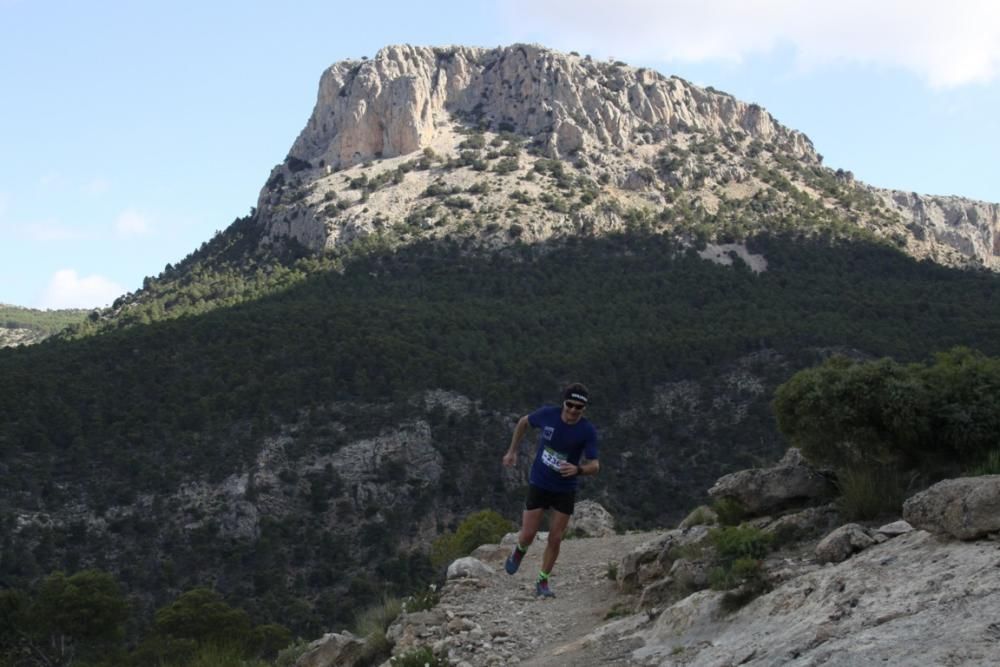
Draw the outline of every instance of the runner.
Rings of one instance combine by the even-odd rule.
[[[529,475],[529,488],[522,517],[522,524],[517,543],[505,564],[506,571],[512,575],[517,572],[524,555],[536,536],[546,509],[551,509],[548,541],[536,585],[536,595],[542,597],[554,597],[549,584],[549,578],[558,556],[563,534],[573,512],[576,492],[580,476],[597,474],[599,467],[596,429],[583,415],[589,403],[589,392],[584,385],[575,382],[564,389],[562,406],[545,406],[521,418],[516,425],[509,448],[503,458],[503,464],[509,467],[516,464],[519,445],[529,426],[541,430],[538,449]]]

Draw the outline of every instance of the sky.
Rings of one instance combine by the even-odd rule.
[[[0,0],[0,303],[46,309],[103,307],[179,260],[253,207],[272,167],[282,161],[312,112],[321,73],[335,61],[373,56],[386,44],[503,46],[522,41],[655,69],[760,104],[783,124],[807,134],[829,167],[851,170],[861,181],[880,187],[1000,203],[1000,3],[989,0],[629,0],[549,0],[381,2],[214,0]]]

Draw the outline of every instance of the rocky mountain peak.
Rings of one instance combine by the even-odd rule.
[[[775,141],[795,157],[816,163],[818,159],[806,135],[782,127],[758,105],[743,103],[726,94],[701,88],[675,77],[668,78],[652,70],[564,54],[535,45],[517,44],[503,48],[487,49],[464,47],[435,48],[400,45],[382,48],[373,60],[337,62],[323,74],[315,111],[289,153],[296,158],[341,169],[374,158],[403,155],[433,145],[436,136],[451,129],[453,115],[471,119],[484,129],[511,130],[533,138],[549,157],[567,157],[582,149],[609,146],[625,149],[680,130],[705,130],[717,135],[738,131],[770,143]]]
[[[593,236],[633,229],[704,241],[730,242],[773,231],[883,240],[918,258],[928,258],[942,264],[1000,269],[1000,206],[957,198],[930,197],[875,188],[855,180],[849,171],[828,169],[805,134],[782,126],[760,106],[650,70],[522,43],[500,48],[388,46],[371,59],[337,62],[322,74],[316,106],[284,162],[274,168],[258,199],[256,220],[266,245],[292,239],[317,253],[370,237],[392,246],[418,241],[448,239],[469,247],[492,249],[517,242],[536,243],[569,236]]]

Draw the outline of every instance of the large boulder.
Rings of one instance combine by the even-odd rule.
[[[903,505],[903,518],[914,527],[938,534],[945,534],[963,540],[972,540],[1000,530],[1000,475],[985,476],[951,479],[940,482],[908,499]]]
[[[817,544],[815,551],[817,558],[820,562],[837,563],[844,561],[856,553],[873,546],[876,542],[865,528],[855,523],[850,523],[836,529]]]
[[[451,563],[447,570],[447,579],[464,578],[487,578],[495,572],[492,567],[481,561],[476,558],[470,557],[466,557],[455,560]]]
[[[354,667],[368,658],[365,654],[366,641],[346,631],[342,633],[330,633],[310,643],[306,651],[295,663],[295,667]]]
[[[729,499],[738,502],[747,514],[757,516],[792,507],[811,504],[832,497],[835,491],[832,481],[805,461],[799,450],[792,448],[775,467],[744,470],[721,477],[707,493],[715,500]]]
[[[618,569],[617,580],[620,588],[626,592],[632,592],[644,588],[652,582],[667,576],[675,560],[681,557],[686,548],[695,551],[699,545],[707,541],[710,529],[706,526],[696,526],[686,530],[676,529],[668,532],[635,548],[622,558]]]
[[[600,504],[591,500],[586,500],[575,504],[574,513],[567,528],[567,535],[589,537],[607,537],[615,535],[614,521],[612,515]]]
[[[836,527],[840,518],[839,512],[833,503],[819,507],[813,507],[780,516],[762,528],[764,532],[772,535],[776,544],[780,545],[817,539],[826,534]]]

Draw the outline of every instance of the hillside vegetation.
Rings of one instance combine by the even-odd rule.
[[[80,309],[40,310],[0,304],[0,347],[11,345],[27,344],[37,342],[74,324],[82,322],[90,311]]]
[[[0,353],[0,445],[4,452],[0,517],[5,533],[0,574],[10,584],[25,584],[46,571],[110,565],[126,587],[164,605],[174,593],[211,581],[259,622],[279,620],[306,634],[343,621],[386,591],[407,592],[432,577],[421,527],[427,517],[439,516],[437,532],[473,509],[492,506],[515,518],[521,492],[500,476],[499,459],[514,417],[551,398],[562,381],[581,378],[592,386],[605,466],[587,490],[619,516],[624,527],[667,525],[703,499],[703,491],[719,474],[776,457],[784,447],[768,405],[773,388],[832,351],[916,360],[960,344],[998,355],[997,277],[918,262],[884,245],[770,237],[753,238],[750,249],[767,257],[768,271],[756,275],[740,262],[720,267],[662,236],[629,234],[546,247],[516,246],[503,254],[471,255],[445,244],[419,244],[393,252],[358,255],[336,270],[315,273],[256,301],[74,340],[56,340]],[[333,469],[311,466],[356,441],[423,421],[444,464],[441,487],[400,486],[406,464],[382,466],[372,482],[406,490],[399,502],[369,505]],[[258,504],[258,533],[234,536],[209,506],[177,510],[178,489],[197,480],[216,485],[247,471],[273,475],[277,488],[248,486],[238,503]],[[475,398],[477,407],[463,416],[412,400],[432,388]],[[748,360],[761,387],[732,387],[723,370]],[[262,470],[261,456],[273,438],[284,438],[284,463]],[[299,508],[292,514],[270,515],[265,496]],[[663,397],[678,387],[694,388],[666,409]],[[368,576],[374,566],[385,589]]]

